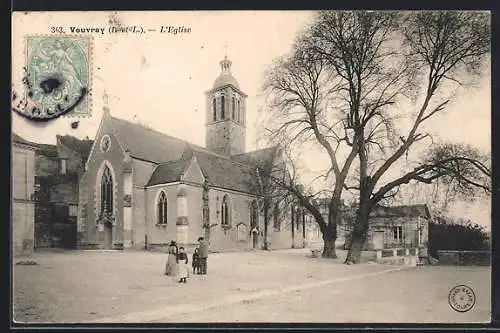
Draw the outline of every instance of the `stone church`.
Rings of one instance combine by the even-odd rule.
[[[80,248],[96,248],[113,249],[132,248],[143,249],[165,246],[172,240],[189,247],[197,243],[198,236],[209,238],[211,251],[261,248],[264,242],[262,209],[263,187],[266,182],[262,175],[269,174],[271,169],[283,164],[279,150],[275,147],[248,152],[245,147],[246,133],[246,96],[231,72],[231,61],[226,57],[220,62],[221,72],[210,90],[206,92],[206,147],[201,147],[137,124],[113,117],[106,106],[80,182],[79,191],[78,241]],[[289,248],[292,242],[289,229],[281,226],[286,217],[280,215],[280,208],[275,203],[272,207],[267,239],[273,248]]]

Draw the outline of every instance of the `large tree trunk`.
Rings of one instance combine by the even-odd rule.
[[[361,254],[365,246],[367,238],[367,234],[369,226],[369,220],[368,218],[370,211],[367,203],[363,205],[360,205],[357,216],[357,219],[352,232],[350,240],[349,249],[345,262],[347,264],[355,264],[360,263],[361,259]]]
[[[203,205],[202,215],[203,223],[203,227],[205,232],[204,235],[206,242],[210,241],[210,219],[209,198],[209,186],[208,181],[206,181],[203,187],[202,197]]]
[[[323,231],[324,248],[322,256],[325,258],[330,258],[335,259],[337,258],[335,246],[335,242],[337,237],[337,224],[340,218],[340,199],[332,199],[329,204],[328,209],[328,222],[326,230]]]
[[[291,247],[292,249],[295,248],[295,210],[292,206],[291,223],[291,232],[292,242]]]
[[[323,234],[324,247],[323,250],[322,257],[325,258],[335,259],[337,258],[335,246],[336,237],[333,237],[333,234],[330,232],[326,232],[328,233]]]
[[[306,233],[305,216],[305,210],[302,210],[302,225],[303,241],[303,248],[305,248],[307,244],[306,243]]]
[[[265,204],[264,202],[264,250],[269,250],[268,235],[269,214],[269,203],[267,202],[268,199],[264,199],[266,200]]]
[[[360,201],[357,213],[357,218],[352,232],[349,250],[345,262],[347,264],[356,264],[360,262],[361,258],[361,253],[364,249],[367,237],[368,225],[368,218],[372,204],[370,200],[371,193],[373,188],[371,178],[367,173],[368,167],[368,158],[365,140],[364,135],[362,131],[356,133],[358,142],[360,146],[358,153],[360,164]]]

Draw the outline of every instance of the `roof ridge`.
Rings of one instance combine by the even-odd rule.
[[[232,155],[231,156],[231,157],[235,157],[247,155],[252,153],[259,152],[267,150],[277,149],[278,147],[278,145],[274,145],[274,146],[267,147],[253,150],[248,152]]]
[[[223,155],[201,147],[203,149],[198,150],[196,149],[192,149],[192,147],[190,147],[193,151],[194,152],[203,153],[217,157],[222,158],[227,160],[231,160],[230,156]]]
[[[197,146],[197,145],[186,140],[175,137],[169,134],[164,133],[152,128],[147,127],[147,126],[124,119],[115,117],[114,116],[110,116],[111,120],[116,120],[124,122],[134,126],[140,127],[149,131],[154,132],[161,135],[169,138],[172,139],[183,142],[188,144]]]
[[[64,137],[62,138],[66,137],[78,140],[79,141],[84,141],[82,142],[89,141],[93,141],[95,140],[85,138],[81,139],[74,135],[69,134],[65,134],[63,135],[57,134],[56,137]]]
[[[191,160],[189,159],[177,159],[179,160],[174,160],[163,162],[158,163],[157,166],[168,166],[168,165],[182,162],[186,163]]]

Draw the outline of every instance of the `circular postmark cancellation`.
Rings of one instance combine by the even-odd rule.
[[[89,103],[86,97],[89,91],[90,73],[89,57],[90,53],[90,38],[54,36],[28,36],[27,41],[26,63],[23,81],[25,97],[21,100],[13,91],[12,101],[13,109],[21,115],[34,120],[47,120],[55,118],[72,111],[76,114],[88,114]]]
[[[453,287],[450,291],[448,295],[448,300],[450,307],[454,310],[458,312],[466,312],[471,310],[474,306],[476,301],[476,297],[473,290],[469,287],[465,285],[460,285]]]

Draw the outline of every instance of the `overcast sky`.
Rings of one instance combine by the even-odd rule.
[[[40,13],[32,12],[28,14],[16,13],[13,17],[13,85],[20,81],[24,59],[24,36],[28,34],[49,34],[49,26],[61,26],[68,31],[71,26],[82,28],[93,27],[107,29],[109,20],[116,19],[124,26],[136,25],[158,29],[162,26],[183,26],[192,30],[189,34],[170,34],[150,33],[142,35],[123,35],[95,34],[93,43],[91,101],[92,117],[80,119],[79,129],[71,129],[70,124],[74,119],[62,118],[43,124],[34,124],[13,113],[13,131],[25,138],[37,142],[55,144],[55,134],[69,134],[82,138],[95,136],[102,114],[104,88],[109,96],[109,106],[112,115],[123,119],[142,122],[157,130],[203,146],[205,142],[205,92],[211,88],[220,71],[219,62],[226,52],[232,63],[232,72],[247,95],[247,150],[255,149],[257,111],[264,101],[258,97],[265,70],[272,60],[288,52],[296,35],[311,19],[313,14],[305,11],[215,12],[128,12],[114,13],[108,12]],[[460,91],[456,100],[445,114],[429,123],[428,128],[435,135],[447,140],[473,143],[485,151],[490,151],[490,78],[486,75],[474,89]],[[469,206],[461,204],[453,210],[456,215],[472,217],[483,225],[490,226],[489,202],[482,202]]]

